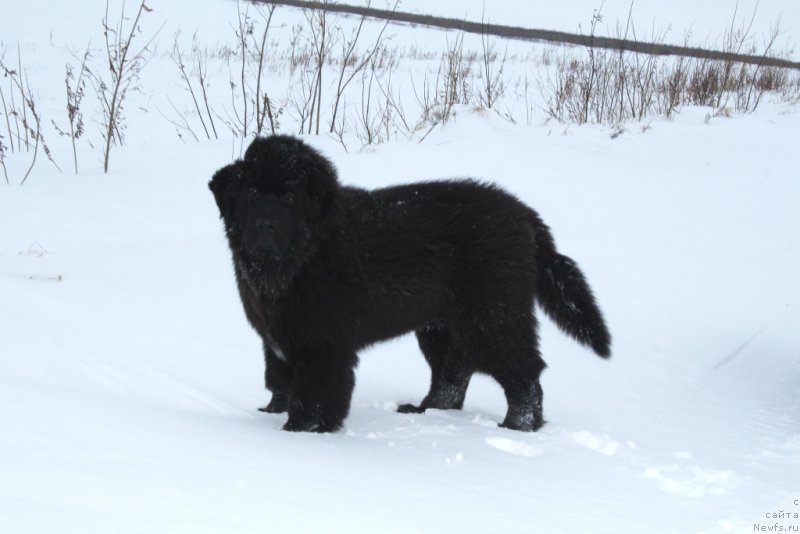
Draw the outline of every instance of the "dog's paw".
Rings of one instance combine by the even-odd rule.
[[[283,430],[293,432],[324,432],[321,424],[319,421],[309,420],[294,420],[290,419],[283,425]]]
[[[284,395],[274,394],[270,402],[266,406],[258,408],[259,411],[267,413],[282,413],[287,412],[288,408],[288,397]]]
[[[499,427],[525,432],[535,432],[542,428],[546,422],[542,420],[532,420],[527,418],[523,419],[515,419],[507,417],[503,422],[498,424]]]
[[[308,432],[321,433],[334,432],[340,429],[343,422],[333,423],[320,418],[294,418],[290,417],[283,427],[283,430],[293,432]]]
[[[425,408],[411,404],[403,404],[398,406],[397,411],[398,413],[411,414],[415,413],[419,414],[420,413],[424,413]]]

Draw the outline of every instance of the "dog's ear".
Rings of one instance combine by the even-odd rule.
[[[315,151],[311,150],[302,158],[303,177],[306,184],[307,191],[310,197],[316,199],[321,206],[325,207],[331,202],[339,188],[337,174],[335,167],[327,158]]]
[[[237,173],[236,164],[232,164],[222,168],[215,173],[208,185],[215,198],[216,202],[221,214],[225,213],[227,208],[226,195],[227,190],[232,187]]]

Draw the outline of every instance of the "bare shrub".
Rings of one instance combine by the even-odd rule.
[[[682,103],[687,85],[689,76],[689,62],[686,58],[682,57],[677,59],[674,65],[665,67],[665,69],[658,78],[657,83],[656,105],[658,113],[670,119],[679,109]]]
[[[5,162],[5,157],[7,149],[8,149],[4,143],[5,137],[0,133],[0,167],[2,167],[6,184],[10,184],[10,183]]]
[[[102,22],[108,72],[90,71],[91,78],[103,111],[102,127],[104,172],[108,173],[111,146],[124,145],[126,128],[123,111],[129,91],[135,89],[142,69],[152,55],[151,46],[156,35],[139,49],[133,50],[133,42],[142,32],[139,22],[143,14],[153,10],[142,0],[128,29],[123,4],[123,11],[112,27],[109,17],[109,4],[107,0],[105,15]]]
[[[641,121],[652,115],[671,117],[686,103],[742,112],[754,112],[766,92],[777,92],[790,87],[788,69],[740,63],[732,60],[717,60],[681,57],[676,58],[594,48],[593,43],[594,28],[599,18],[597,11],[593,16],[585,55],[581,57],[565,49],[553,61],[553,65],[540,80],[540,91],[546,103],[545,113],[556,120],[580,124],[592,122],[614,125],[629,120]],[[755,45],[749,44],[752,18],[738,30],[732,22],[724,38],[725,52],[755,54]],[[780,33],[776,23],[764,42],[761,57],[766,59],[773,50]],[[636,33],[629,16],[623,39],[627,39],[630,32],[636,42]],[[653,35],[652,42],[663,45],[665,35]],[[685,45],[690,41],[687,33]]]
[[[255,53],[255,82],[256,86],[254,92],[253,97],[255,108],[255,124],[256,134],[259,135],[264,131],[266,121],[269,120],[270,129],[271,133],[275,134],[277,130],[270,100],[264,86],[263,76],[265,72],[266,53],[267,39],[272,18],[276,7],[272,4],[268,9],[266,16],[263,12],[259,11],[265,21],[265,25],[260,41],[253,41]]]
[[[787,101],[800,95],[800,78],[787,69],[715,60],[649,55],[596,46],[595,32],[603,20],[601,8],[593,12],[581,48],[550,48],[512,55],[485,30],[472,48],[466,47],[464,31],[447,32],[443,50],[393,47],[386,35],[389,21],[373,24],[372,39],[364,39],[370,23],[363,18],[353,20],[349,30],[340,29],[345,23],[325,11],[334,0],[326,0],[303,12],[306,21],[290,29],[292,38],[282,45],[270,36],[275,5],[261,8],[237,1],[237,19],[233,24],[235,41],[212,50],[198,44],[203,41],[194,34],[190,51],[182,49],[176,33],[170,54],[183,90],[179,99],[166,98],[175,113],[167,117],[182,138],[218,139],[226,126],[237,143],[250,136],[280,131],[281,114],[288,108],[298,132],[318,134],[325,128],[343,143],[352,136],[365,145],[380,143],[404,134],[423,141],[434,128],[452,119],[456,106],[492,109],[513,122],[512,112],[523,111],[526,124],[532,125],[535,106],[543,100],[546,115],[563,122],[612,124],[617,133],[625,130],[621,123],[631,120],[646,121],[653,116],[672,117],[683,105],[696,104],[731,111],[753,111],[770,94],[778,94]],[[109,23],[108,2],[103,22],[106,50],[102,61],[108,65],[104,79],[85,70],[101,101],[103,113],[104,168],[107,173],[110,148],[125,142],[123,116],[127,93],[137,88],[139,73],[152,54],[151,41],[136,52],[132,43],[142,41],[139,21],[150,8],[137,0],[138,10],[129,20],[123,13],[114,27]],[[34,157],[42,146],[35,107],[27,104],[25,85],[11,83],[0,86],[3,137],[0,141],[0,163],[8,153],[28,149]],[[76,144],[84,129],[79,97],[83,95],[85,56],[81,71],[68,70],[66,79],[69,128],[56,129],[71,140],[75,172],[78,168]],[[737,28],[736,12],[722,43],[729,52],[755,52],[751,31],[752,17]],[[640,43],[629,12],[627,23],[616,30],[622,41]],[[778,23],[760,48],[764,59],[773,54],[780,33]],[[283,95],[272,88],[271,74],[286,74],[290,83]],[[408,73],[400,61],[423,61],[423,74]],[[542,74],[534,80],[519,62],[533,62]],[[402,91],[395,85],[401,77],[414,91]],[[644,40],[664,45],[664,34]],[[219,76],[209,65],[219,64]]]
[[[336,26],[329,23],[325,6],[329,1],[325,0],[319,8],[315,7],[304,12],[306,22],[305,26],[294,26],[291,44],[291,66],[292,72],[299,70],[299,80],[290,87],[289,100],[294,110],[299,127],[299,133],[319,134],[321,122],[323,86],[323,76],[325,68],[331,60],[332,50],[337,38],[333,31]]]
[[[4,141],[7,138],[0,133],[0,166],[2,166],[6,183],[9,184],[9,180],[5,160],[6,154],[10,148],[13,152],[14,143],[13,145],[13,134],[11,126],[10,117],[4,94],[2,87],[0,87],[0,102],[2,102],[3,110],[3,115],[4,115],[7,128],[8,141],[11,143],[11,147],[7,146]]]
[[[356,134],[363,144],[368,145],[376,144],[381,142],[380,136],[380,132],[383,119],[384,109],[380,108],[381,103],[376,97],[376,92],[372,90],[376,77],[376,72],[374,68],[368,71],[364,71],[362,75],[361,86],[361,102],[355,126],[355,130]]]
[[[201,50],[196,32],[192,37],[192,44],[189,59],[190,64],[188,68],[181,53],[179,44],[180,30],[174,36],[173,46],[170,56],[179,71],[184,90],[189,94],[206,138],[211,139],[213,133],[214,139],[218,139],[218,135],[207,93],[207,58],[208,54],[207,50]],[[196,139],[197,137],[188,125],[188,121],[183,118],[185,126]]]
[[[330,124],[330,133],[335,131],[337,116],[345,90],[352,81],[365,67],[373,62],[373,58],[380,49],[384,33],[390,21],[386,20],[374,42],[360,58],[357,57],[356,49],[366,17],[362,16],[357,27],[351,33],[349,38],[345,38],[341,29],[342,34],[339,40],[342,46],[339,67],[339,72]],[[396,10],[399,0],[397,0],[392,10]],[[368,8],[372,2],[367,2]]]
[[[21,53],[18,46],[17,57],[17,69],[8,66],[0,58],[0,67],[11,86],[11,104],[7,107],[3,96],[4,113],[14,117],[16,125],[16,131],[12,133],[9,121],[9,141],[15,139],[17,151],[32,152],[30,164],[20,183],[21,186],[26,182],[36,163],[40,148],[60,173],[62,171],[55,161],[42,132],[42,119],[36,104],[36,100],[23,65]],[[3,161],[4,172],[5,174],[5,165]]]
[[[279,129],[278,119],[283,108],[276,108],[266,89],[266,77],[270,60],[269,37],[275,6],[271,5],[265,10],[255,8],[259,18],[250,15],[249,6],[243,11],[237,1],[237,25],[234,29],[236,37],[236,46],[229,55],[238,59],[237,72],[229,71],[229,82],[231,102],[231,110],[223,121],[234,135],[242,140],[251,135],[259,135],[268,130],[275,134]],[[211,119],[211,112],[206,105],[207,116]],[[198,68],[198,72],[202,73],[205,81],[204,69]],[[207,96],[203,93],[204,98],[207,104]],[[259,28],[259,19],[263,26]]]
[[[762,68],[762,62],[750,69],[751,73],[746,73],[747,78],[737,91],[736,102],[736,110],[753,111],[759,106],[765,92],[775,90],[783,81],[778,73],[786,70],[773,68]],[[768,57],[775,45],[781,33],[780,26],[780,16],[771,29],[763,46],[763,51],[761,55],[762,61]]]
[[[76,141],[83,135],[85,128],[81,104],[85,95],[86,81],[90,72],[87,63],[91,56],[90,51],[90,46],[87,46],[78,69],[77,78],[71,64],[66,65],[65,81],[67,105],[66,105],[69,130],[60,128],[55,121],[52,121],[53,126],[59,135],[68,137],[71,143],[73,158],[74,173],[78,175],[78,163]]]
[[[451,118],[453,107],[458,104],[470,104],[472,93],[471,80],[473,56],[472,61],[465,55],[463,43],[465,33],[459,32],[452,44],[447,39],[447,50],[442,60],[436,80],[436,91],[437,99],[434,105],[435,123],[445,123]]]
[[[319,9],[306,10],[306,17],[311,36],[310,40],[313,54],[311,58],[314,69],[313,79],[310,88],[308,132],[319,136],[322,101],[323,79],[323,70],[331,52],[332,40],[331,29],[328,24],[327,12],[324,8],[325,4],[329,3],[329,0],[322,0],[323,7]]]
[[[506,46],[502,59],[498,61],[499,55],[496,44],[484,30],[481,34],[482,56],[481,54],[482,77],[481,92],[479,98],[482,105],[487,108],[491,109],[502,96],[505,90],[503,75],[508,55],[508,50]],[[485,28],[485,18],[482,16],[481,26],[483,31]]]

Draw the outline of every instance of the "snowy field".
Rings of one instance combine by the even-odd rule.
[[[560,249],[580,263],[606,315],[613,337],[612,359],[604,362],[572,341],[542,316],[541,345],[548,368],[543,377],[547,426],[533,435],[497,428],[507,408],[501,389],[487,377],[474,377],[462,412],[395,413],[398,402],[418,402],[428,389],[428,370],[412,336],[388,342],[362,354],[351,413],[342,431],[328,436],[281,432],[285,417],[256,411],[266,401],[260,340],[247,324],[237,294],[227,246],[207,182],[215,170],[238,156],[238,142],[225,135],[216,141],[183,143],[153,107],[177,83],[174,64],[161,52],[147,66],[130,112],[127,146],[114,149],[110,173],[103,175],[95,124],[80,145],[82,173],[72,176],[69,143],[50,134],[60,173],[42,156],[24,187],[16,185],[30,163],[29,154],[10,154],[6,162],[12,185],[0,189],[0,533],[238,533],[293,532],[703,533],[800,531],[800,429],[800,186],[797,151],[800,121],[798,104],[765,102],[755,114],[716,117],[709,108],[685,108],[672,120],[659,119],[618,128],[558,125],[540,116],[532,127],[511,123],[493,112],[459,107],[452,122],[436,128],[423,141],[398,139],[362,150],[326,135],[305,137],[335,162],[342,182],[370,188],[425,179],[469,176],[498,182],[537,210],[552,229]],[[17,42],[44,111],[62,114],[64,62],[98,35],[105,2],[91,0],[76,14],[59,2],[45,9],[33,3],[3,9],[0,36],[7,57],[15,57]],[[153,2],[147,25],[161,30],[166,49],[176,26],[218,42],[230,35],[236,4],[219,0]],[[541,3],[524,25],[570,30],[586,19],[585,9],[551,7],[538,18]],[[712,3],[723,27],[736,2]],[[432,13],[459,16],[462,3],[444,2]],[[504,1],[492,21],[503,22],[511,1]],[[699,16],[712,32],[710,7]],[[683,11],[675,25],[696,19]],[[401,27],[396,40],[413,39]]]

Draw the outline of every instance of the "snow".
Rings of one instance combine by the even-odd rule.
[[[428,389],[428,370],[412,336],[384,343],[362,354],[351,412],[343,431],[326,436],[281,432],[285,416],[257,412],[265,400],[260,340],[247,325],[238,298],[226,243],[207,181],[215,170],[239,154],[232,140],[183,144],[155,113],[130,123],[129,145],[112,153],[111,173],[102,175],[96,153],[84,144],[80,175],[60,174],[42,159],[25,186],[0,186],[0,532],[32,533],[465,532],[717,533],[754,531],[754,523],[795,525],[799,522],[769,515],[800,511],[800,343],[796,332],[800,319],[800,218],[796,147],[800,126],[797,104],[764,103],[756,114],[709,118],[710,109],[686,108],[673,120],[628,125],[622,136],[599,126],[515,125],[492,113],[458,108],[455,121],[432,131],[425,140],[398,140],[350,153],[328,136],[305,138],[335,161],[343,182],[370,188],[425,179],[470,176],[497,182],[537,209],[552,229],[560,250],[580,263],[606,315],[614,339],[612,359],[604,362],[563,335],[542,316],[541,347],[549,366],[543,377],[547,426],[533,435],[498,428],[507,407],[500,388],[487,377],[474,377],[463,411],[396,414],[397,403],[418,402]],[[97,16],[70,12],[56,3],[40,14],[35,6],[19,5],[3,20],[0,35],[21,47],[44,108],[60,109],[65,47],[80,50],[97,24]],[[193,2],[183,28],[227,26],[208,38],[223,39],[236,12],[231,2]],[[157,56],[145,74],[165,85],[175,76],[168,58]],[[153,27],[177,15],[183,2],[153,2]],[[13,154],[7,162],[12,179],[27,169],[28,157]],[[578,20],[573,11],[549,7],[544,20]],[[62,140],[50,139],[64,168],[69,160]],[[105,2],[92,1],[85,8],[101,14]]]

